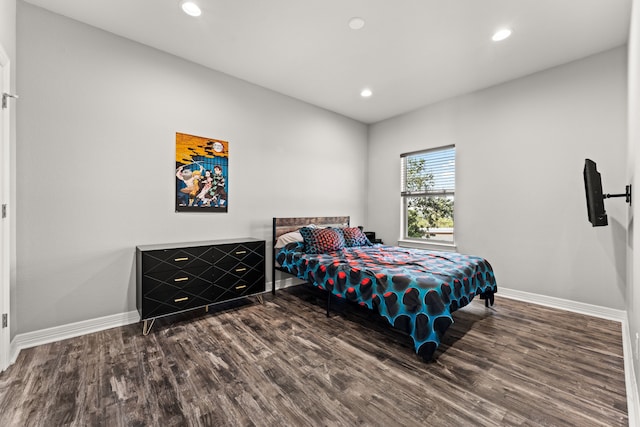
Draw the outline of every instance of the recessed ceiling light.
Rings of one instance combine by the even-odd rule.
[[[366,88],[362,90],[360,94],[362,97],[367,98],[373,95],[371,89],[367,88]]]
[[[349,20],[348,24],[350,28],[354,30],[358,30],[364,27],[365,23],[364,19],[358,17],[354,17]]]
[[[201,15],[201,10],[199,6],[193,1],[189,0],[184,0],[182,1],[181,2],[181,7],[184,12],[185,13],[191,16],[192,16],[196,17]]]
[[[501,29],[494,33],[493,37],[492,35],[492,40],[495,41],[499,41],[503,40],[507,38],[511,35],[512,31],[510,29],[506,28],[505,29]]]

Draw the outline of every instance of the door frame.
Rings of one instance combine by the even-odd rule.
[[[7,206],[5,219],[0,216],[0,315],[7,314],[7,327],[2,327],[0,322],[0,372],[4,371],[10,364],[10,287],[11,255],[11,238],[12,220],[11,213],[12,207],[10,203],[11,195],[11,188],[10,184],[11,172],[11,110],[14,106],[12,101],[8,100],[7,108],[0,109],[0,204]],[[0,79],[2,79],[1,92],[11,93],[11,60],[0,43]]]

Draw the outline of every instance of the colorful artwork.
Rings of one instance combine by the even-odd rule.
[[[227,212],[228,206],[228,142],[220,140],[195,136],[176,132],[176,212],[194,211],[203,212]]]

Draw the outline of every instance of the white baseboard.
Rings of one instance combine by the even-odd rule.
[[[522,301],[578,313],[614,321],[620,322],[622,329],[623,354],[628,413],[629,426],[640,426],[640,398],[638,394],[638,386],[636,380],[632,349],[631,345],[632,341],[628,324],[627,312],[623,310],[619,310],[568,300],[525,292],[511,289],[499,288],[497,297],[503,297]]]
[[[20,350],[79,336],[112,328],[136,323],[140,321],[140,317],[137,311],[129,312],[92,319],[87,320],[31,332],[16,335],[11,342],[10,354],[10,359],[12,364],[17,360]]]
[[[550,307],[610,320],[621,322],[625,322],[627,317],[626,310],[620,310],[584,303],[564,299],[542,295],[516,290],[499,287],[496,297],[503,297]]]
[[[630,332],[628,325],[628,319],[622,322],[623,350],[624,359],[625,381],[627,398],[628,414],[628,418],[629,426],[640,426],[640,399],[638,395],[638,386],[636,381],[635,370],[633,360],[633,353],[631,345],[632,342]]]

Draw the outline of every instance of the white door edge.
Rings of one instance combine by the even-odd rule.
[[[7,205],[5,218],[0,217],[0,372],[4,371],[10,364],[10,330],[9,326],[11,252],[11,219],[9,203],[10,199],[11,153],[10,147],[11,131],[11,111],[16,105],[9,99],[7,108],[0,109],[0,205]],[[0,45],[0,94],[4,92],[11,93],[10,60],[2,45]],[[2,319],[6,315],[7,327],[2,327]]]

